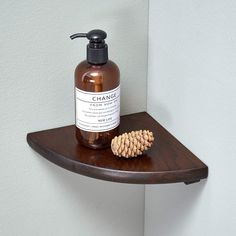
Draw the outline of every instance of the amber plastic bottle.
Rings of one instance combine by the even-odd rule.
[[[99,149],[109,147],[112,139],[118,134],[120,119],[120,74],[118,66],[115,63],[108,59],[108,47],[105,42],[106,34],[103,30],[93,30],[87,33],[80,33],[72,35],[71,39],[79,37],[85,37],[90,40],[87,46],[87,60],[82,61],[75,69],[75,112],[76,136],[79,143],[85,146],[95,149]]]

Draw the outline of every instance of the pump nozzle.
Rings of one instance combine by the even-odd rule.
[[[103,31],[98,29],[94,29],[96,30],[92,30],[87,33],[77,33],[70,36],[70,37],[72,40],[76,38],[86,37],[89,41],[89,43],[87,46],[87,61],[92,64],[103,64],[107,62],[108,58],[108,52],[107,45],[104,40],[107,36],[106,32]]]
[[[77,33],[70,36],[70,37],[72,40],[79,37],[87,37],[87,33]]]
[[[103,31],[98,29],[94,29],[96,30],[92,30],[87,33],[77,33],[70,36],[71,39],[74,39],[80,37],[85,37],[92,42],[103,42],[103,41],[107,36],[106,32]]]

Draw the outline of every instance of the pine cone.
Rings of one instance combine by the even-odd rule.
[[[125,133],[112,139],[111,143],[111,147],[113,154],[120,157],[122,156],[126,158],[135,157],[136,157],[143,154],[143,152],[150,148],[154,140],[154,138],[153,133],[147,130],[141,130],[137,131],[133,131],[128,133]]]

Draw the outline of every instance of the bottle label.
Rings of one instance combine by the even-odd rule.
[[[120,120],[120,86],[115,88],[115,89],[103,92],[89,92],[85,91],[75,88],[76,110],[76,125],[79,129],[90,132],[103,132],[111,130],[119,126]]]

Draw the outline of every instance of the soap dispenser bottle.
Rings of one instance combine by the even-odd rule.
[[[75,115],[76,137],[79,143],[88,147],[95,149],[99,149],[109,147],[112,139],[118,134],[118,132],[120,121],[120,74],[118,66],[115,63],[108,59],[108,45],[104,42],[107,35],[104,31],[96,29],[86,33],[78,33],[70,36],[71,39],[83,37],[87,38],[89,42],[87,46],[87,59],[81,62],[75,69]]]

